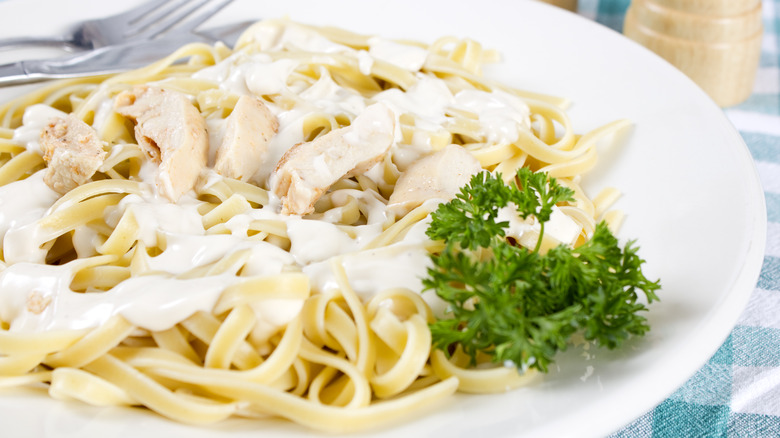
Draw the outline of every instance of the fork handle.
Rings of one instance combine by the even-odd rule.
[[[0,87],[11,85],[15,85],[33,82],[44,79],[43,78],[31,77],[26,71],[23,61],[13,63],[0,65]]]
[[[33,46],[44,47],[49,47],[69,49],[74,49],[74,42],[71,40],[62,36],[42,36],[40,37],[22,37],[0,38],[0,50],[10,49]]]

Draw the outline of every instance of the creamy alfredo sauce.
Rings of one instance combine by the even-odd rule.
[[[369,210],[367,223],[349,235],[330,222],[277,214],[273,208],[254,209],[233,218],[226,224],[231,235],[206,235],[191,192],[172,205],[154,196],[153,175],[142,171],[144,192],[130,195],[104,213],[110,225],[130,210],[142,231],[138,241],[164,249],[162,253],[145,261],[155,274],[128,279],[107,292],[75,293],[69,288],[74,275],[73,265],[45,266],[42,233],[37,221],[45,216],[58,196],[44,184],[40,173],[0,188],[0,237],[6,266],[0,265],[0,316],[13,332],[95,328],[117,313],[142,329],[157,330],[167,329],[198,311],[210,311],[224,288],[237,279],[229,275],[179,280],[174,275],[217,261],[237,251],[251,251],[243,272],[252,275],[273,275],[285,271],[302,271],[308,275],[314,292],[325,292],[337,285],[329,265],[331,258],[340,256],[353,288],[364,300],[387,288],[405,287],[419,292],[430,261],[424,248],[426,221],[416,225],[402,240],[388,247],[370,250],[361,249],[382,231],[381,223],[388,215],[384,202],[369,194],[355,193]],[[279,132],[271,141],[269,158],[252,178],[264,188],[276,163],[289,147],[304,140],[302,126],[305,115],[314,110],[336,114],[360,115],[370,102],[337,84],[326,73],[312,86],[294,81],[290,76],[299,63],[289,59],[273,60],[270,56],[237,54],[216,65],[194,74],[197,78],[216,82],[227,92],[238,94],[295,93],[304,103],[288,111],[269,104],[279,121]],[[441,80],[420,76],[420,80],[406,92],[388,90],[375,95],[372,100],[385,103],[395,114],[414,113],[419,128],[436,132],[447,120],[446,111],[456,109],[477,114],[487,141],[508,143],[517,139],[519,129],[529,128],[529,108],[517,98],[503,92],[464,91],[453,95]],[[371,38],[369,51],[359,51],[334,43],[300,26],[275,27],[262,25],[254,28],[254,39],[267,49],[293,46],[304,50],[355,55],[363,72],[369,72],[377,59],[414,72],[424,64],[427,51],[378,38]],[[39,154],[38,137],[48,120],[60,112],[42,105],[29,106],[13,141]],[[258,219],[285,221],[292,246],[288,252],[266,242],[253,242],[246,239],[247,224]],[[303,302],[293,300],[269,300],[254,309],[270,334],[298,314]],[[400,170],[433,150],[427,140],[415,138],[404,144],[398,123],[391,151]],[[81,257],[94,255],[93,233],[76,230],[73,243]],[[220,144],[223,129],[218,122],[209,122],[211,144]],[[101,105],[95,118],[95,128],[100,132],[110,105]],[[438,314],[443,310],[433,292],[423,296]],[[378,175],[379,169],[371,169],[366,176]]]

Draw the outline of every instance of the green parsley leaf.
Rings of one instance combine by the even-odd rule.
[[[544,173],[534,173],[527,168],[520,168],[517,173],[516,178],[519,190],[513,190],[505,185],[504,191],[508,191],[510,199],[517,207],[518,212],[521,217],[535,216],[543,224],[550,220],[553,206],[558,203],[573,200],[574,190],[559,185],[553,177],[548,184],[548,176]],[[485,200],[481,202],[489,202]]]
[[[468,186],[462,188],[455,198],[448,203],[440,205],[438,209],[432,214],[432,219],[439,225],[428,229],[427,234],[431,239],[458,242],[462,247],[474,250],[480,247],[488,247],[492,238],[504,236],[504,229],[509,223],[495,221],[500,208],[506,206],[509,200],[510,192],[503,190],[504,185],[501,180],[491,177],[484,171],[473,176]]]
[[[518,368],[535,368],[545,372],[557,352],[566,349],[574,333],[581,332],[586,339],[610,348],[618,348],[628,337],[642,335],[649,330],[646,318],[639,313],[648,310],[640,300],[640,292],[649,303],[658,299],[655,293],[660,287],[659,281],[649,281],[641,271],[642,261],[632,240],[622,248],[605,223],[598,223],[591,239],[576,249],[561,245],[541,254],[539,250],[545,222],[549,220],[554,204],[572,200],[573,192],[545,174],[519,169],[513,185],[505,185],[500,177],[484,172],[475,176],[451,202],[441,205],[432,215],[428,236],[447,243],[441,253],[432,255],[433,265],[423,283],[426,290],[434,290],[440,298],[449,304],[447,317],[430,324],[434,346],[446,352],[457,345],[474,360],[478,353],[488,354],[497,363],[513,362]],[[498,210],[511,204],[523,219],[533,215],[541,224],[539,240],[534,251],[517,246],[505,238],[506,222],[497,222]]]

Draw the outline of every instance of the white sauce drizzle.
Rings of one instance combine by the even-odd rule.
[[[373,37],[368,40],[369,46],[369,53],[373,58],[381,60],[410,71],[419,71],[424,65],[428,55],[428,51],[422,48],[398,43],[379,37]]]
[[[464,90],[457,93],[454,104],[456,108],[464,109],[479,115],[480,124],[483,128],[487,141],[494,143],[507,143],[515,141],[519,134],[519,127],[530,127],[530,111],[527,105],[514,96],[499,90],[489,93],[479,90]]]
[[[97,327],[114,315],[122,315],[131,323],[148,330],[165,330],[198,311],[210,311],[223,289],[237,280],[232,274],[183,280],[174,276],[213,262],[240,251],[251,251],[242,271],[248,275],[272,275],[296,269],[309,275],[314,291],[325,291],[336,285],[329,260],[340,256],[352,287],[364,300],[387,288],[402,287],[419,292],[431,261],[423,245],[427,220],[415,225],[401,241],[384,248],[363,250],[364,245],[380,234],[388,215],[384,201],[369,193],[346,190],[333,196],[356,196],[368,219],[368,225],[352,228],[351,234],[326,221],[316,221],[275,213],[279,200],[271,194],[271,206],[235,216],[226,225],[230,235],[206,235],[193,194],[187,194],[174,205],[158,198],[152,190],[156,169],[142,165],[142,195],[127,195],[118,205],[104,212],[107,224],[116,225],[123,214],[133,214],[141,229],[140,241],[148,247],[159,246],[163,253],[144,260],[155,274],[129,278],[107,292],[76,293],[69,288],[75,272],[70,265],[44,266],[45,251],[40,249],[42,232],[36,223],[59,197],[42,182],[42,172],[0,188],[0,234],[6,266],[0,273],[0,317],[14,331],[35,331]],[[239,53],[193,75],[198,79],[214,82],[228,93],[257,95],[295,93],[302,103],[289,110],[269,103],[279,122],[279,131],[270,141],[268,158],[252,179],[265,188],[278,160],[292,146],[303,141],[303,121],[313,110],[354,119],[372,102],[382,102],[395,113],[396,131],[391,153],[402,169],[419,157],[432,152],[426,136],[411,139],[411,144],[403,144],[398,116],[413,113],[416,127],[436,134],[448,120],[447,112],[456,109],[477,113],[485,138],[491,141],[514,141],[520,129],[530,127],[528,107],[519,99],[504,92],[466,91],[453,95],[442,81],[419,74],[417,83],[404,93],[393,89],[376,94],[370,102],[337,84],[324,68],[318,81],[309,87],[295,80],[293,73],[300,63],[287,59],[275,61],[265,53],[248,56]],[[308,51],[353,56],[363,74],[371,71],[377,59],[414,72],[426,62],[426,50],[377,38],[369,40],[369,50],[355,50],[331,41],[297,24],[281,27],[255,25],[252,37],[265,51],[293,47]],[[12,141],[40,155],[39,137],[50,118],[64,113],[44,105],[32,105],[24,113],[23,125],[15,131]],[[300,311],[301,300],[266,300],[254,309],[266,335],[284,325]],[[291,243],[289,253],[269,243],[247,240],[248,224],[259,219],[285,221]],[[74,234],[74,244],[80,256],[92,256],[96,233],[78,229]],[[223,137],[221,121],[209,121],[210,141],[215,149]],[[444,312],[443,303],[430,291],[422,295],[438,316]],[[100,129],[112,112],[108,102],[96,112],[96,123]],[[368,175],[380,181],[381,162]],[[319,57],[322,62],[330,62],[326,56]],[[214,161],[212,149],[209,164]]]
[[[22,125],[14,131],[13,142],[26,147],[27,151],[42,155],[42,153],[39,142],[41,132],[48,124],[52,118],[67,116],[64,112],[43,104],[35,104],[26,108],[22,120]]]
[[[13,182],[0,187],[0,243],[9,230],[16,229],[31,223],[42,217],[45,213],[60,196],[43,183],[43,171],[39,171],[26,179]]]
[[[165,330],[199,311],[210,311],[224,288],[236,280],[231,276],[213,276],[182,280],[162,275],[147,275],[128,279],[106,292],[76,293],[69,288],[74,274],[68,265],[56,266],[39,264],[17,263],[0,272],[0,318],[10,322],[10,331],[68,330],[90,328],[104,323],[117,313],[135,325],[150,330]],[[31,298],[39,302],[47,303],[41,312],[30,311]]]

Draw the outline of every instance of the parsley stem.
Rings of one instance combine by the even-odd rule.
[[[542,244],[544,233],[545,226],[545,222],[540,222],[540,230],[538,238],[535,247],[533,251],[534,253],[538,253],[540,251]]]

